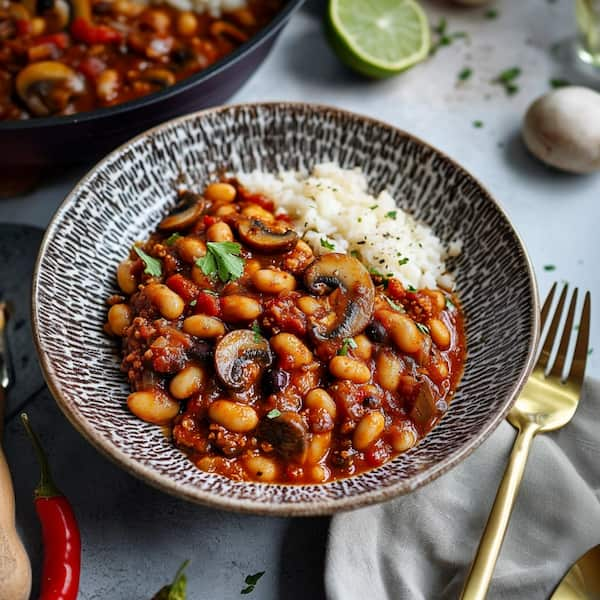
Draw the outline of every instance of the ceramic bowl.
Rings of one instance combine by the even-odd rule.
[[[468,456],[500,423],[531,370],[534,345],[539,328],[537,292],[532,268],[523,245],[504,211],[479,182],[451,159],[419,139],[382,122],[333,108],[302,104],[273,103],[240,105],[208,110],[173,120],[141,134],[106,157],[79,183],[57,211],[43,241],[33,282],[33,318],[36,342],[48,385],[65,415],[91,443],[126,470],[170,494],[223,509],[282,515],[326,514],[382,501],[412,491],[442,474]],[[128,385],[118,366],[120,361],[115,342],[103,333],[106,310],[105,298],[116,292],[115,269],[134,241],[145,239],[175,202],[174,183],[184,181],[200,185],[220,169],[273,171],[310,168],[316,162],[336,160],[344,167],[360,167],[367,175],[372,192],[387,188],[402,207],[430,226],[443,241],[463,239],[463,253],[451,262],[466,315],[468,356],[462,381],[445,417],[415,448],[380,467],[357,476],[321,485],[280,485],[237,482],[196,469],[159,428],[141,421],[127,410]]]
[[[19,178],[26,176],[31,177],[40,167],[83,162],[98,159],[134,135],[170,118],[207,107],[220,105],[238,91],[263,62],[293,13],[302,4],[304,0],[284,0],[282,9],[268,25],[234,51],[208,68],[162,90],[125,103],[73,115],[19,120],[0,121],[0,179],[9,179],[15,170],[19,169]]]

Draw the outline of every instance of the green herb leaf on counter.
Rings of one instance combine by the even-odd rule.
[[[355,349],[358,347],[356,342],[355,342],[353,338],[344,338],[342,347],[338,350],[337,354],[340,356],[345,356],[348,354],[348,350],[351,349]]]
[[[441,17],[440,20],[437,25],[432,28],[433,31],[439,35],[444,35],[446,31],[447,27],[447,21],[445,17]]]
[[[320,242],[321,247],[325,248],[329,250],[335,250],[335,245],[327,240],[327,239],[322,238],[321,237]]]
[[[507,69],[506,69],[499,74],[497,78],[493,80],[493,83],[497,83],[503,86],[507,94],[508,95],[512,95],[518,92],[519,88],[514,82],[521,74],[521,69],[518,67],[512,67]]]
[[[468,80],[471,76],[473,72],[471,68],[467,67],[466,67],[460,71],[458,75],[458,79],[461,81],[465,81]]]
[[[429,330],[427,326],[421,323],[416,323],[417,328],[424,334],[427,335],[429,335]]]
[[[482,128],[483,126],[483,122],[480,120],[477,120],[473,121],[473,126],[476,128]]]
[[[239,243],[233,242],[207,242],[207,252],[205,256],[197,259],[196,264],[202,271],[206,275],[211,276],[218,275],[219,279],[225,284],[229,281],[238,279],[242,275],[244,270],[245,260],[239,256],[241,252],[241,247]]]
[[[137,246],[132,247],[145,265],[144,272],[145,273],[151,276],[158,277],[162,276],[162,266],[160,260],[150,256]]]
[[[179,568],[172,583],[163,587],[151,600],[186,600],[187,582],[187,578],[184,572],[190,560],[186,560]]]
[[[448,46],[456,39],[463,38],[467,38],[470,36],[465,32],[461,31],[452,33],[448,33],[447,28],[447,22],[446,18],[442,17],[436,26],[432,27],[432,32],[438,36],[438,38],[435,42],[431,44],[430,51],[430,55],[434,55],[441,46]]]
[[[387,218],[395,220],[397,216],[397,212],[395,209],[394,211],[390,211],[385,214],[384,216]]]
[[[182,235],[176,232],[172,234],[165,240],[165,244],[168,246],[172,246],[177,240],[178,239],[182,237]]]
[[[556,270],[556,266],[552,264],[546,264],[548,265],[544,265],[544,267],[543,267],[545,271],[554,271]]]
[[[498,17],[499,13],[500,12],[496,9],[493,8],[489,9],[484,13],[484,17],[488,19],[494,19]]]
[[[277,409],[273,409],[267,413],[266,416],[267,418],[272,419],[278,418],[281,414],[281,412]],[[246,583],[248,583],[247,580]]]
[[[265,570],[261,572],[258,572],[252,575],[247,576],[244,581],[247,587],[243,588],[240,593],[243,595],[248,594],[254,591],[256,585],[261,578],[265,574]]]
[[[568,86],[571,85],[571,82],[565,79],[557,78],[553,78],[549,80],[550,86],[555,89]]]

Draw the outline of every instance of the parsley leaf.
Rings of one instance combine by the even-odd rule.
[[[409,284],[407,287],[408,291],[412,292],[416,292],[417,290],[418,289],[413,286]]]
[[[160,277],[162,274],[162,268],[160,260],[150,256],[137,246],[133,246],[134,250],[145,264],[144,273],[156,277]]]
[[[554,271],[556,270],[556,266],[552,264],[546,264],[548,265],[544,265],[544,267],[543,267],[545,271]]]
[[[473,126],[476,128],[482,128],[483,126],[483,122],[480,120],[477,120],[473,121]]]
[[[386,295],[383,295],[384,298],[393,309],[399,312],[405,312],[404,308],[402,305],[398,304]]]
[[[358,346],[356,342],[355,342],[353,338],[344,338],[342,347],[340,349],[337,353],[340,356],[346,356],[348,353],[348,349],[356,349]]]
[[[277,409],[273,409],[267,413],[266,416],[267,418],[272,419],[278,418],[281,414],[281,412]],[[246,583],[248,583],[247,579],[249,578],[246,578]]]
[[[374,210],[378,208],[378,204],[375,204],[369,207],[371,209],[369,210]]]
[[[209,276],[218,275],[219,279],[225,284],[229,281],[238,279],[243,274],[245,261],[240,255],[241,247],[239,243],[231,242],[207,242],[207,254],[196,261],[196,265],[201,269],[204,274]]]
[[[429,335],[429,330],[426,325],[420,323],[416,323],[416,326],[423,334],[428,335]]]
[[[254,322],[252,326],[252,330],[254,334],[254,341],[258,343],[261,342],[262,338],[262,331],[258,323]]]
[[[153,598],[152,600],[186,600],[187,582],[187,578],[184,572],[185,569],[189,563],[187,559],[179,568],[172,583],[163,587]]]
[[[256,585],[260,578],[265,574],[265,570],[261,572],[257,572],[256,574],[252,575],[248,575],[245,579],[245,583],[248,585]]]
[[[165,244],[169,246],[172,246],[177,240],[178,239],[182,237],[179,233],[176,232],[172,234],[165,240]]]
[[[489,9],[484,13],[484,17],[488,19],[493,19],[497,18],[499,14],[498,10],[491,8],[493,9]]]
[[[397,212],[395,209],[394,211],[390,211],[385,214],[385,217],[388,218],[393,219],[395,220],[397,216]]]
[[[520,88],[513,82],[521,75],[521,69],[518,67],[513,67],[505,70],[500,73],[497,78],[493,80],[493,83],[499,84],[503,86],[508,96],[516,93]]]
[[[445,300],[446,308],[449,310],[453,310],[455,307],[455,305],[449,297],[446,297]]]
[[[360,254],[358,250],[351,250],[350,255],[355,258],[359,258],[360,256]]]
[[[329,250],[335,250],[335,245],[328,241],[327,239],[321,238],[320,241],[320,245],[324,248],[328,249]]]
[[[471,76],[473,72],[471,68],[467,67],[459,71],[458,78],[460,81],[464,81],[468,80]]]
[[[398,260],[399,267],[400,266],[402,266],[408,263],[409,262],[409,258],[407,257],[405,257]]]
[[[549,81],[551,87],[556,89],[557,88],[563,87],[571,85],[571,84],[568,80],[559,78],[554,78]]]
[[[194,307],[197,305],[197,299],[192,299],[194,300],[190,301],[189,306]]]

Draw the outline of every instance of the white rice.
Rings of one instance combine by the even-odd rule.
[[[441,287],[452,290],[454,283],[452,275],[446,271],[445,258],[460,254],[462,245],[458,240],[445,247],[429,227],[418,222],[407,213],[398,208],[392,196],[385,190],[374,196],[368,192],[366,178],[360,169],[343,169],[334,163],[323,163],[315,166],[311,173],[287,171],[275,175],[258,171],[235,174],[239,181],[252,192],[264,194],[275,201],[278,211],[291,215],[296,229],[317,254],[331,252],[352,253],[374,272],[398,278],[406,286],[412,286],[419,289]]]
[[[246,6],[246,0],[151,0],[151,3],[158,4],[165,2],[178,9],[183,10],[188,10],[200,13],[208,12],[212,17],[220,17],[223,13],[232,11]],[[141,0],[143,2],[147,4],[148,0]]]

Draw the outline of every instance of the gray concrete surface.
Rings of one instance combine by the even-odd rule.
[[[483,9],[460,10],[443,1],[424,2],[433,24],[445,14],[450,32],[467,31],[469,36],[441,49],[433,58],[398,78],[381,82],[364,81],[341,66],[326,44],[322,29],[322,2],[311,2],[297,14],[265,64],[232,101],[288,99],[333,104],[383,119],[418,135],[445,151],[474,173],[504,205],[527,244],[544,294],[553,280],[567,280],[600,295],[598,228],[600,224],[600,178],[570,176],[551,171],[528,156],[519,139],[520,120],[529,101],[549,89],[549,78],[558,77],[600,88],[600,77],[578,67],[572,59],[570,42],[574,29],[571,0],[515,2],[497,0],[498,18],[486,20]],[[24,402],[49,451],[57,480],[72,501],[81,523],[83,538],[83,567],[80,597],[84,600],[145,600],[168,580],[181,561],[189,557],[190,598],[194,600],[238,598],[245,574],[267,571],[251,596],[262,600],[324,598],[322,575],[328,519],[276,519],[228,514],[184,503],[150,488],[121,471],[87,444],[64,419],[46,389],[40,389],[30,337],[19,334],[17,354],[30,357],[34,367],[17,364],[17,385],[11,392],[6,447],[15,482],[19,523],[38,578],[41,555],[39,529],[30,498],[38,476],[34,458],[13,413]],[[33,224],[44,228],[62,199],[90,164],[47,176],[36,191],[26,197],[0,201],[0,222]],[[21,251],[22,240],[0,255],[1,290],[19,283],[19,294],[25,295],[34,246],[38,243],[34,235]],[[516,65],[522,69],[517,95],[508,98],[501,88],[489,82],[502,70]],[[594,318],[589,373],[600,376],[600,318]],[[474,74],[466,83],[457,83],[457,73],[468,65]],[[473,126],[475,119],[483,122],[481,129]]]

